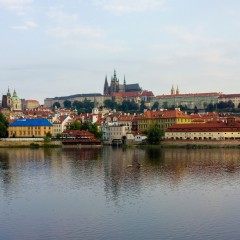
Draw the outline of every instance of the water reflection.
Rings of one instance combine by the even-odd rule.
[[[104,147],[102,148],[80,149],[0,149],[0,232],[3,239],[30,239],[55,239],[79,239],[79,235],[84,239],[130,239],[158,239],[205,239],[210,237],[213,231],[218,232],[218,228],[213,229],[216,222],[226,233],[223,238],[216,234],[212,239],[225,239],[231,233],[235,237],[239,232],[233,223],[238,223],[240,219],[237,214],[239,210],[238,204],[240,195],[240,149],[170,149],[150,148],[146,149],[134,148],[125,149],[119,148]],[[169,231],[170,227],[175,231]],[[228,228],[223,227],[228,224]]]

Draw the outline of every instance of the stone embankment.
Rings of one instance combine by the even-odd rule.
[[[210,148],[233,148],[239,147],[240,149],[240,140],[165,140],[161,142],[161,145],[164,147],[180,147],[199,148],[205,148],[203,147]]]
[[[35,140],[29,141],[22,141],[16,140],[18,141],[13,141],[1,140],[0,143],[0,148],[13,148],[30,147],[61,147],[62,145],[61,141],[52,141],[48,143],[46,143],[42,141],[33,141]]]

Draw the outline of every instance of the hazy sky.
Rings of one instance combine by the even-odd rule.
[[[209,92],[240,93],[240,13],[240,1],[236,0],[0,0],[0,65],[1,93],[5,94],[9,85],[11,92],[16,89],[19,98],[36,99],[43,103],[43,98],[83,93],[102,93],[105,76],[110,80],[115,68],[121,83],[125,74],[127,83],[139,83],[143,89],[152,90],[155,95],[164,94],[169,94],[172,84],[179,87],[181,93]]]

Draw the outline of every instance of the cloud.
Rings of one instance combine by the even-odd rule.
[[[48,29],[47,32],[51,35],[57,38],[67,39],[67,38],[71,39],[81,37],[81,38],[94,39],[98,39],[103,37],[104,36],[104,32],[100,29],[88,26],[81,25],[78,21],[78,16],[75,14],[70,14],[66,13],[62,10],[61,9],[51,8],[49,12],[47,14],[48,17],[53,20],[53,26]]]
[[[107,11],[109,11],[115,14],[122,14],[134,12],[142,12],[144,11],[158,9],[163,7],[165,3],[165,0],[95,0],[95,4],[98,5]]]
[[[22,14],[26,8],[30,6],[32,2],[32,0],[0,0],[0,6],[2,6],[10,10],[17,12],[18,14]]]
[[[164,30],[165,32],[173,36],[179,40],[183,41],[184,43],[191,44],[198,42],[205,42],[206,40],[206,39],[203,33],[203,29],[199,27],[191,31],[185,28],[184,28],[177,26],[167,26],[169,27],[165,27]]]
[[[70,14],[66,12],[61,8],[51,8],[47,13],[48,18],[50,19],[48,28],[46,31],[47,34],[52,37],[56,39],[56,46],[60,48],[65,47],[72,49],[96,49],[101,51],[105,51],[111,47],[106,43],[106,39],[107,40],[105,31],[100,28],[94,26],[90,26],[80,23],[77,14]],[[124,47],[120,47],[120,49],[124,49]]]
[[[36,23],[33,21],[26,21],[21,25],[14,26],[11,28],[18,30],[22,30],[26,31],[36,28],[38,26],[37,23]]]

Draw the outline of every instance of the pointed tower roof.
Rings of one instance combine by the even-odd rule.
[[[8,86],[7,96],[10,96],[11,98],[11,94]]]
[[[179,94],[179,89],[177,85],[176,94]]]
[[[17,95],[16,90],[14,88],[13,97],[16,97]]]

